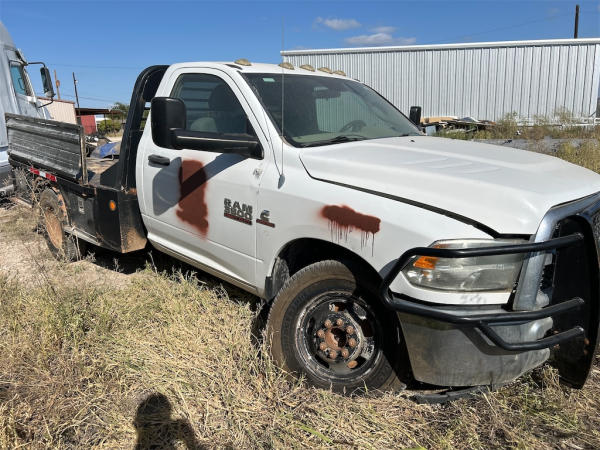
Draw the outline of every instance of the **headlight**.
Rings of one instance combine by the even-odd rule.
[[[426,256],[415,256],[402,271],[410,283],[416,286],[432,289],[448,291],[511,291],[522,266],[523,254],[509,254],[505,255],[459,258],[445,258]],[[458,249],[524,244],[523,240],[506,239],[488,240],[470,239],[472,240],[452,240],[438,241],[430,246],[435,248]]]

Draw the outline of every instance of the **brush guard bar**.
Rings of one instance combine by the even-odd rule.
[[[472,327],[477,329],[498,347],[508,351],[525,351],[545,349],[575,338],[584,335],[584,329],[578,326],[562,332],[530,342],[512,343],[506,342],[490,325],[518,325],[531,321],[538,320],[581,308],[586,301],[578,297],[536,310],[530,311],[508,311],[504,313],[498,313],[467,315],[460,315],[449,313],[443,310],[407,299],[408,297],[392,293],[389,288],[395,278],[414,256],[427,256],[445,258],[458,258],[544,252],[575,245],[583,241],[584,237],[580,232],[569,235],[555,238],[543,242],[461,249],[450,249],[427,247],[416,247],[405,252],[396,262],[390,271],[384,278],[379,288],[379,295],[384,304],[393,310],[457,325]]]

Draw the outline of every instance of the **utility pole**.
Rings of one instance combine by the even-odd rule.
[[[577,39],[578,37],[578,33],[579,15],[580,7],[577,3],[575,10],[575,14],[574,33],[574,38]]]
[[[61,99],[60,94],[60,82],[58,78],[57,77],[56,69],[54,69],[54,73],[55,83],[57,91],[57,95],[59,100]]]
[[[77,108],[79,109],[80,108],[78,94],[77,85],[77,81],[74,72],[73,73],[73,77],[74,87],[76,99]]]

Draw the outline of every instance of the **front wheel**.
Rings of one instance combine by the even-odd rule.
[[[357,282],[355,275],[358,271],[352,264],[331,260],[315,263],[299,271],[288,280],[274,301],[267,321],[267,335],[271,340],[271,352],[275,360],[284,370],[304,377],[315,386],[349,394],[359,391],[374,390],[396,390],[404,387],[397,374],[406,372],[407,359],[403,355],[402,335],[396,314],[385,310],[376,299],[373,289],[366,283]]]

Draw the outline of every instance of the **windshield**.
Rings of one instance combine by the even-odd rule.
[[[11,62],[10,67],[10,72],[13,83],[14,90],[17,94],[26,95],[30,96],[31,94],[27,81],[24,68],[21,64]]]
[[[325,76],[285,75],[282,88],[282,74],[243,74],[270,115],[275,124],[289,142],[298,147],[316,146],[349,141],[413,135],[420,135],[419,131],[408,119],[386,100],[369,87],[355,81]],[[284,94],[284,114],[282,114],[282,90]]]

